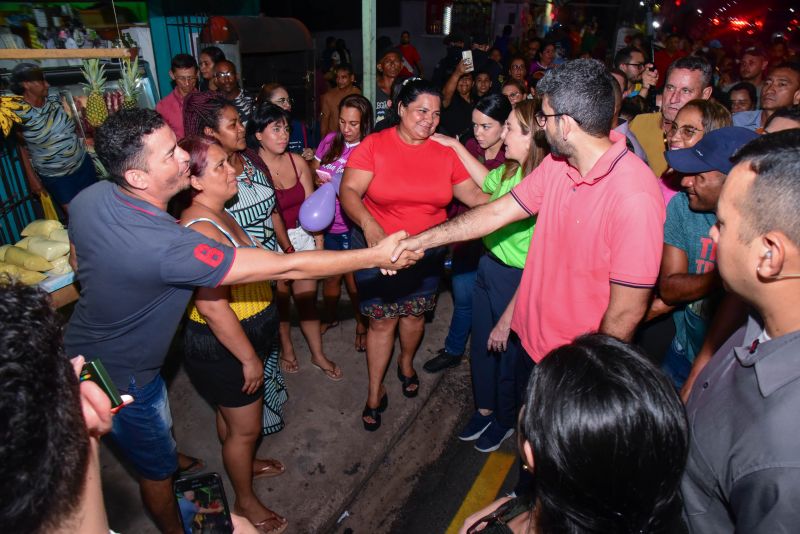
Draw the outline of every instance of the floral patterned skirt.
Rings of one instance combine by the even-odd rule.
[[[361,314],[374,319],[383,319],[411,315],[418,316],[435,308],[439,284],[443,271],[443,263],[447,247],[437,247],[426,252],[423,258],[412,267],[398,271],[395,276],[384,276],[378,268],[355,271],[355,279],[359,294]],[[351,238],[352,248],[366,248],[365,240],[359,228],[353,228]]]

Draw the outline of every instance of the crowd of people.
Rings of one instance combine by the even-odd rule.
[[[185,367],[197,390],[214,406],[224,465],[234,489],[233,510],[262,532],[280,534],[290,523],[258,499],[252,480],[284,473],[283,463],[254,454],[260,437],[283,429],[284,373],[296,373],[302,362],[291,340],[290,303],[296,306],[312,364],[333,382],[347,378],[324,350],[324,333],[337,325],[342,281],[354,306],[354,350],[365,352],[368,386],[361,421],[366,431],[377,431],[390,399],[384,379],[399,338],[396,377],[405,398],[420,394],[415,358],[425,330],[425,314],[435,310],[448,259],[454,308],[444,348],[421,367],[432,374],[460,364],[468,343],[475,410],[457,437],[488,453],[519,432],[520,470],[515,493],[468,518],[462,531],[477,532],[499,523],[514,532],[664,532],[683,521],[691,532],[785,532],[798,519],[794,499],[800,497],[797,408],[800,403],[800,368],[792,348],[800,330],[800,274],[800,63],[785,46],[684,46],[680,35],[667,35],[653,58],[637,36],[606,64],[580,52],[569,54],[558,40],[530,35],[515,47],[504,32],[492,48],[486,35],[473,36],[471,64],[462,58],[465,41],[453,36],[430,81],[422,78],[421,58],[404,31],[399,48],[379,38],[375,103],[361,95],[345,49],[330,41],[331,86],[321,102],[321,142],[292,114],[292,98],[282,84],[266,84],[255,98],[243,91],[234,65],[215,47],[174,57],[170,72],[176,88],[154,110],[119,111],[98,129],[94,146],[110,177],[69,199],[71,256],[82,290],[60,346],[49,347],[79,405],[65,355],[102,360],[116,386],[135,400],[112,418],[103,405],[78,435],[76,477],[96,467],[96,435],[109,431],[138,475],[143,502],[162,532],[182,533],[171,479],[198,461],[177,451],[161,366],[181,322]],[[341,179],[331,226],[311,233],[300,222],[300,207],[318,186]],[[647,336],[655,322],[672,325],[667,345],[646,354],[629,343]],[[38,74],[20,70],[19,90],[44,103]],[[321,278],[324,314],[317,311]]]

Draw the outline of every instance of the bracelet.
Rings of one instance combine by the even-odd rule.
[[[293,245],[290,244],[287,248],[283,250],[285,254],[290,254],[296,252],[293,246]]]

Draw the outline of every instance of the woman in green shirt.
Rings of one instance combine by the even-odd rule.
[[[535,218],[528,218],[499,229],[483,238],[487,253],[480,260],[473,294],[472,317],[471,368],[476,411],[458,438],[464,441],[478,440],[475,448],[485,453],[496,450],[504,440],[513,433],[516,420],[515,382],[516,350],[507,344],[516,291],[519,283],[535,225]],[[506,163],[490,172],[455,139],[434,135],[433,139],[453,149],[467,169],[473,179],[493,201],[506,194],[536,167],[546,155],[546,144],[534,117],[540,106],[539,100],[527,100],[517,104],[506,122],[503,133]]]

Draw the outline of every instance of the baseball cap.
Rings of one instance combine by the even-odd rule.
[[[694,146],[690,148],[666,151],[665,156],[668,163],[675,171],[686,174],[691,174],[716,170],[727,175],[733,166],[731,159],[738,149],[759,136],[755,132],[746,128],[733,126],[718,129],[708,133]]]
[[[742,51],[742,56],[747,55],[766,58],[767,54],[763,48],[759,46],[751,46]]]

